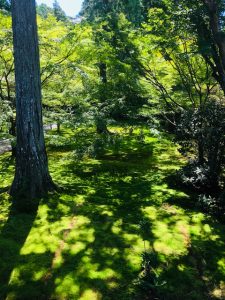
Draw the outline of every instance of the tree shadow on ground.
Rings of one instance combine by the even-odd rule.
[[[64,195],[56,195],[44,200],[42,204],[48,207],[47,219],[48,223],[56,223],[67,216],[70,220],[74,218],[60,234],[59,250],[52,253],[46,251],[49,261],[46,271],[39,281],[34,280],[34,270],[29,262],[24,264],[24,258],[20,260],[20,264],[17,268],[26,270],[26,274],[21,271],[19,277],[23,284],[19,286],[12,282],[10,288],[16,296],[22,294],[24,299],[28,297],[24,291],[24,285],[34,289],[44,290],[46,299],[58,294],[66,299],[80,299],[88,293],[95,293],[89,299],[100,297],[107,299],[128,299],[128,286],[137,276],[140,269],[140,255],[144,249],[144,244],[142,239],[139,225],[144,217],[142,208],[149,205],[151,189],[151,178],[145,177],[148,166],[141,167],[135,162],[129,163],[111,160],[88,166],[82,165],[82,169],[77,162],[70,162],[66,167],[64,164],[64,171],[71,180],[68,185],[64,184]],[[37,263],[36,270],[40,269],[37,265],[44,260],[37,255],[27,254],[26,260],[33,259]],[[78,195],[82,196],[85,202],[79,203]],[[32,228],[38,227],[36,223]]]
[[[187,242],[187,249],[186,254],[179,257],[174,257],[168,263],[165,269],[161,274],[161,280],[168,283],[159,289],[160,300],[177,300],[182,299],[186,300],[193,299],[204,299],[208,300],[225,299],[225,262],[224,258],[225,238],[225,228],[224,223],[221,224],[216,217],[208,215],[204,212],[196,204],[198,197],[198,193],[181,184],[175,172],[165,178],[169,188],[175,189],[188,195],[188,198],[172,197],[167,199],[168,206],[181,208],[189,219],[189,230],[181,229]],[[173,226],[173,220],[170,219],[169,226]]]
[[[0,251],[1,255],[0,266],[0,299],[5,299],[7,294],[9,291],[8,287],[11,275],[14,269],[18,264],[18,260],[20,256],[20,251],[22,248],[32,227],[36,214],[22,214],[16,213],[12,207],[9,213],[8,218],[4,225],[0,231]]]
[[[209,240],[195,240],[193,239],[191,244],[187,249],[187,254],[180,257],[174,257],[173,259],[169,260],[163,271],[160,275],[161,282],[165,282],[165,284],[158,288],[158,295],[161,300],[178,300],[182,299],[186,300],[203,299],[209,300],[224,299],[225,295],[225,290],[224,286],[225,274],[224,269],[221,265],[224,258],[224,243],[216,242],[210,239],[210,234],[209,236]],[[216,229],[214,233],[219,234],[220,238],[224,238],[224,234],[219,230],[218,232]]]
[[[141,254],[144,249],[144,244],[142,239],[139,225],[144,217],[141,208],[148,205],[148,199],[151,189],[151,181],[140,174],[143,170],[137,171],[137,166],[133,169],[133,173],[125,163],[114,162],[111,166],[109,161],[104,161],[99,164],[86,171],[81,171],[75,164],[71,164],[69,168],[75,175],[80,177],[83,186],[76,185],[75,194],[71,193],[70,184],[68,187],[68,191],[71,196],[75,197],[77,193],[85,195],[85,203],[75,206],[74,210],[75,218],[75,224],[77,221],[80,234],[76,235],[76,227],[72,230],[66,242],[67,246],[61,253],[63,263],[58,268],[54,270],[50,285],[57,282],[57,279],[69,277],[80,288],[77,296],[79,300],[89,289],[94,290],[97,295],[101,295],[105,299],[128,299],[128,295],[124,295],[128,292],[127,286],[136,278],[140,268],[140,256],[138,257],[135,269],[131,258]],[[50,212],[48,218],[52,220],[58,217],[60,213],[55,210]],[[88,189],[92,191],[88,195],[84,181],[88,185]],[[55,283],[53,290],[57,289]]]

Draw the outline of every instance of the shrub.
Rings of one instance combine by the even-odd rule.
[[[220,184],[222,171],[225,161],[225,108],[223,104],[216,101],[212,100],[197,109],[189,109],[183,112],[179,121],[176,132],[176,138],[181,146],[181,152],[193,158],[194,162],[183,170],[183,176],[184,182],[187,182],[195,187],[200,188],[201,186],[213,190],[217,190]]]

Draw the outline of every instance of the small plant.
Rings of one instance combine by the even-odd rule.
[[[185,166],[185,167],[178,171],[178,176],[183,184],[198,190],[210,188],[209,175],[209,167],[205,164],[201,165],[199,164],[195,161],[190,161],[188,165]]]
[[[134,290],[135,290],[134,294],[135,294],[134,298],[137,299],[155,300],[159,300],[159,287],[166,284],[166,282],[161,280],[160,275],[157,271],[157,267],[158,268],[160,264],[157,253],[153,251],[149,252],[144,252],[142,255],[142,270],[141,274],[138,279],[134,282]]]
[[[216,199],[209,195],[201,194],[200,196],[199,194],[198,200],[196,206],[200,208],[204,211],[208,213],[216,213],[218,210],[218,203]]]

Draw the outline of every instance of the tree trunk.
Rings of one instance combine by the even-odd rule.
[[[108,129],[107,128],[107,123],[105,119],[103,118],[97,117],[96,120],[96,130],[98,134],[106,134],[110,133]]]
[[[10,123],[9,134],[15,137],[16,135],[16,122],[13,116],[11,116],[10,119]]]
[[[107,123],[106,116],[104,116],[104,113],[101,113],[102,108],[103,110],[104,104],[103,106],[101,105],[99,109],[99,115],[96,116],[96,129],[98,134],[105,134],[109,133],[109,130],[107,128]],[[99,69],[99,73],[100,79],[103,85],[106,85],[108,81],[107,78],[107,67],[106,63],[102,62],[101,61],[98,65]],[[105,94],[102,90],[102,92],[100,95],[100,102],[103,103],[105,102]]]
[[[99,72],[100,78],[103,84],[106,84],[107,82],[107,65],[105,63],[101,62],[98,64],[99,68]]]
[[[37,205],[37,201],[32,200],[44,195],[50,190],[54,189],[54,185],[49,174],[47,157],[44,139],[42,118],[41,95],[40,65],[38,43],[36,16],[35,0],[12,0],[13,35],[16,87],[16,133],[17,137],[16,152],[16,167],[15,176],[10,193],[15,198],[16,207],[23,210],[32,210]]]

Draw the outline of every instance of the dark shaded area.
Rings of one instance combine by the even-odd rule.
[[[8,286],[11,274],[15,267],[18,266],[19,256],[20,258],[20,252],[32,227],[34,220],[36,216],[36,213],[32,214],[18,214],[12,206],[7,220],[0,232],[0,248],[1,258],[4,258],[0,262],[0,299],[5,299],[7,294],[8,294],[9,290]]]

